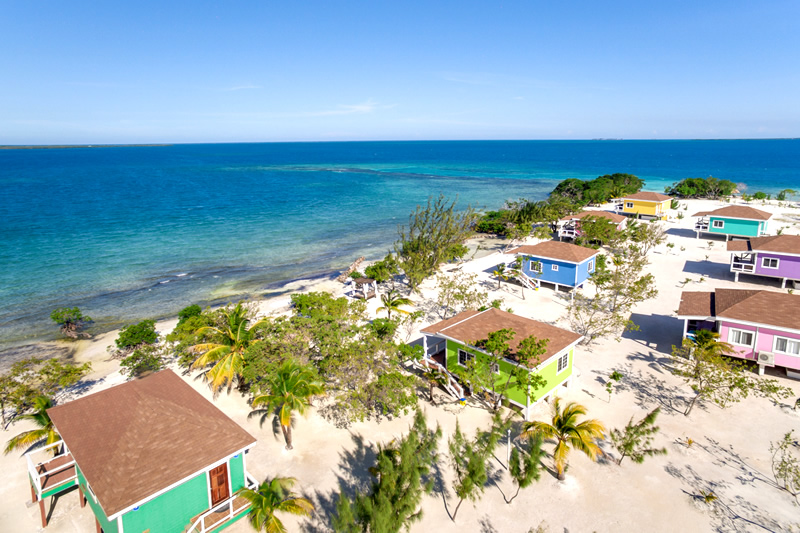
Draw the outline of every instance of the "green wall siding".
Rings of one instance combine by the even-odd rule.
[[[751,220],[729,219],[731,218],[709,216],[709,232],[718,234],[737,235],[755,237],[759,235],[759,229],[761,225],[759,221]],[[713,228],[713,220],[720,220],[724,221],[724,228]]]
[[[117,522],[109,522],[101,506],[93,499],[91,494],[88,490],[84,490],[87,485],[87,481],[76,464],[76,470],[80,487],[86,497],[88,503],[103,530],[104,533],[118,533]]]
[[[568,368],[557,374],[557,357],[551,357],[545,366],[541,367],[539,371],[540,375],[545,378],[547,382],[546,386],[534,392],[529,400],[531,405],[546,395],[570,377],[572,372],[574,350],[570,348]],[[458,350],[462,349],[474,354],[479,358],[486,358],[486,355],[469,348],[462,344],[447,340],[447,368],[451,370],[459,367],[458,360]],[[514,365],[506,361],[500,361],[499,366],[499,372],[496,376],[495,384],[498,391],[502,390]],[[509,387],[505,395],[509,399],[523,406],[527,404],[526,392],[517,388]]]
[[[202,473],[156,498],[141,505],[138,510],[127,512],[123,517],[123,528],[125,533],[140,533],[149,529],[151,533],[167,533],[183,531],[189,525],[192,518],[208,509],[208,485],[206,474]]]
[[[245,487],[245,480],[243,458],[244,453],[240,453],[237,457],[232,457],[229,461],[229,466],[231,482],[232,485],[231,494]]]

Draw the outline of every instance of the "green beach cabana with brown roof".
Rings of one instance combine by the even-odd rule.
[[[433,366],[441,367],[451,376],[456,368],[464,367],[471,358],[492,358],[489,354],[475,345],[488,338],[489,333],[504,329],[514,330],[514,335],[509,343],[510,355],[501,359],[494,371],[499,390],[504,385],[513,369],[521,367],[516,351],[521,340],[531,336],[548,340],[546,353],[542,355],[538,364],[533,367],[522,367],[529,372],[536,372],[546,380],[546,386],[537,390],[521,390],[510,385],[504,395],[509,402],[521,408],[526,420],[529,420],[530,407],[554,394],[558,387],[570,383],[573,371],[574,347],[584,338],[577,333],[497,309],[493,308],[481,312],[472,310],[460,313],[451,318],[421,329],[425,359],[433,361]]]
[[[703,233],[725,236],[727,240],[733,237],[757,237],[767,235],[768,229],[768,222],[772,215],[768,212],[747,206],[734,205],[724,207],[711,211],[699,212],[691,215],[699,219],[695,224],[696,239]]]
[[[255,488],[256,481],[247,473],[245,455],[257,440],[170,370],[165,370],[144,378],[119,385],[49,409],[48,413],[62,439],[59,456],[74,464],[75,484],[79,485],[82,507],[87,501],[96,518],[97,530],[107,533],[158,533],[219,531],[245,515],[250,503],[235,494],[243,487]],[[43,484],[32,478],[34,489]]]

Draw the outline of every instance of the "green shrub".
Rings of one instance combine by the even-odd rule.
[[[760,191],[753,193],[753,198],[757,200],[763,200],[768,198],[768,195],[765,193]]]
[[[373,264],[365,268],[365,273],[366,277],[376,280],[379,284],[390,280],[394,275],[399,273],[399,268],[396,260],[390,252],[384,259]]]
[[[144,344],[153,344],[157,342],[158,336],[155,330],[155,324],[154,320],[144,320],[137,324],[127,326],[121,330],[119,336],[115,342],[117,347],[122,350],[140,346]]]
[[[179,321],[178,322],[178,326],[184,322],[189,318],[201,315],[202,311],[201,307],[197,304],[193,304],[181,310],[178,314]]]
[[[365,277],[364,274],[358,271],[354,271],[350,273],[349,277],[353,279],[356,279]]]

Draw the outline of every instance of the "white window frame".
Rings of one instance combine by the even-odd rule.
[[[499,362],[493,362],[489,364],[491,365],[490,366],[492,373],[496,374],[500,374]]]
[[[736,346],[740,346],[745,347],[752,348],[755,337],[755,333],[751,331],[734,328],[729,328],[728,335],[728,342]],[[750,344],[747,344],[733,340],[734,334],[738,334],[740,338],[744,334],[750,335]]]
[[[712,220],[712,228],[717,229],[724,229],[724,224],[725,226],[724,220],[723,220],[716,219]]]
[[[625,207],[626,209],[630,209],[634,208],[634,203],[632,202],[626,202]]]
[[[587,272],[591,273],[592,272],[594,271],[594,260],[592,260],[588,262],[587,268]]]
[[[779,258],[767,257],[763,257],[762,260],[762,265],[761,263],[762,268],[773,269],[777,270],[779,267],[780,262]],[[775,262],[775,266],[771,266],[766,263],[770,263],[773,261]]]
[[[800,340],[788,338],[788,337],[775,336],[773,342],[773,352],[788,355],[797,357],[800,356]],[[787,346],[787,350],[782,350],[778,349],[777,345],[779,340],[786,341]],[[793,343],[797,346],[798,352],[794,352],[788,351],[789,343]]]
[[[567,352],[567,353],[559,357],[556,362],[557,368],[557,374],[559,374],[569,368],[569,352]],[[559,369],[560,365],[561,367],[562,361],[564,361],[564,367]]]
[[[459,366],[466,367],[466,363],[475,358],[474,354],[468,351],[459,348],[457,352],[457,363]],[[461,354],[464,353],[466,357],[464,363],[461,362]]]
[[[529,266],[530,271],[536,273],[540,274],[543,273],[543,263],[540,261],[531,260]]]
[[[559,271],[559,265],[555,264],[552,264],[551,266],[551,270],[555,272]]]

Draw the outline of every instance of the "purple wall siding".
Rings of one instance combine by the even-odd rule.
[[[756,342],[756,352],[762,351],[773,352],[775,336],[793,339],[800,340],[800,332],[789,332],[773,330],[768,328],[759,327]],[[775,365],[800,370],[800,356],[795,356],[775,353]],[[728,332],[731,327],[741,330],[750,331],[755,333],[756,327],[748,325],[743,325],[730,322],[720,322],[720,340],[724,342],[729,342]],[[739,346],[734,346],[734,356],[750,360],[757,360],[752,348]]]
[[[793,279],[800,279],[800,257],[786,256],[775,253],[770,253],[758,252],[755,273],[760,275],[782,277]],[[765,268],[761,266],[763,257],[779,258],[779,268],[775,269]]]

